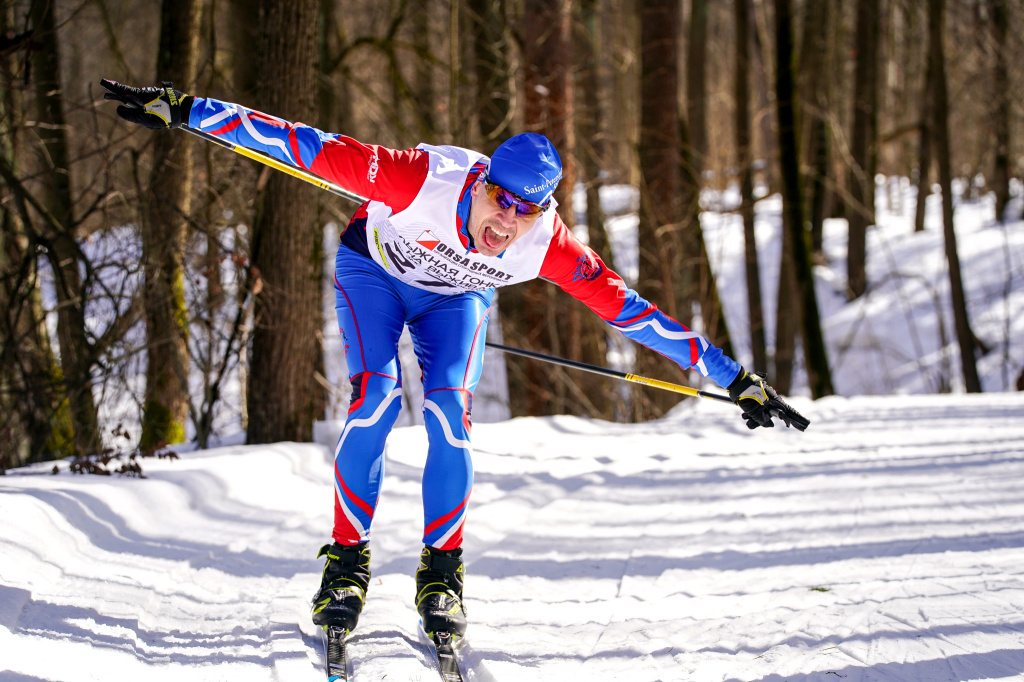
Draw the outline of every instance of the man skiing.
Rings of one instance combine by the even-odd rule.
[[[407,324],[422,371],[424,421],[430,444],[423,473],[424,543],[416,576],[416,604],[425,632],[463,636],[467,626],[463,597],[463,532],[473,477],[470,436],[473,393],[481,376],[486,324],[495,288],[542,277],[555,283],[625,335],[726,387],[750,428],[773,426],[772,416],[801,427],[807,422],[778,397],[762,376],[750,373],[707,341],[638,296],[561,222],[552,196],[563,174],[559,154],[544,136],[525,132],[504,142],[491,157],[458,147],[425,145],[401,151],[363,143],[218,100],[185,95],[169,87],[134,88],[103,79],[107,98],[122,102],[116,112],[125,120],[159,130],[185,125],[292,164],[369,198],[356,212],[341,237],[335,268],[336,310],[353,388],[348,418],[336,448],[334,540],[319,551],[326,559],[321,585],[313,602],[312,617],[316,625],[355,629],[370,581],[370,529],[383,482],[385,440],[399,412],[402,380],[396,345]]]

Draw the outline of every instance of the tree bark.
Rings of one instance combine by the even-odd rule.
[[[827,189],[826,183],[829,165],[828,102],[826,76],[828,72],[827,39],[831,19],[830,10],[831,0],[819,0],[807,4],[800,58],[800,68],[805,134],[807,145],[806,163],[810,170],[806,185],[806,195],[811,198],[809,215],[812,252],[815,258],[823,260],[823,226]]]
[[[736,55],[734,79],[736,148],[737,165],[739,170],[741,202],[740,209],[743,223],[745,266],[750,340],[754,370],[766,371],[768,367],[758,255],[756,241],[752,170],[751,124],[749,110],[750,92],[749,83],[750,47],[749,24],[749,0],[734,0],[736,32]]]
[[[563,177],[555,194],[560,217],[571,230],[574,224],[572,192],[575,182],[575,149],[571,3],[567,0],[531,0],[525,5],[523,33],[531,38],[524,46],[524,123],[528,130],[545,134],[558,150],[563,166]],[[571,299],[545,282],[536,280],[502,290],[499,299],[504,338],[510,343],[522,342],[526,347],[592,364],[603,364],[607,361],[605,324],[581,303]],[[610,382],[595,375],[575,374],[506,356],[512,415],[569,413],[608,418],[612,415]]]
[[[915,212],[914,231],[919,232],[924,231],[925,216],[927,199],[931,190],[930,172],[933,161],[934,116],[935,68],[930,50],[926,59],[926,71],[924,89],[921,97],[919,146],[918,161],[917,195]]]
[[[467,6],[470,12],[474,30],[473,44],[475,57],[474,64],[476,79],[476,113],[483,142],[480,150],[489,155],[512,133],[513,102],[511,74],[508,53],[511,37],[505,14],[505,0],[468,0]]]
[[[866,269],[866,237],[868,225],[874,225],[874,183],[876,146],[873,132],[877,129],[878,75],[879,0],[857,0],[856,60],[853,127],[851,137],[850,195],[852,200],[847,212],[849,227],[848,256],[847,263],[849,296],[854,299],[864,294],[867,288]]]
[[[231,72],[231,82],[234,87],[234,98],[244,104],[249,104],[254,101],[259,80],[259,53],[255,51],[260,39],[260,28],[265,0],[228,0],[230,19],[228,26],[229,47],[233,53]]]
[[[952,194],[952,175],[948,115],[948,101],[943,40],[944,32],[944,0],[929,0],[929,53],[934,69],[935,139],[942,199],[945,249],[949,270],[950,288],[955,324],[961,355],[961,361],[965,390],[970,393],[981,392],[981,385],[976,366],[974,335],[970,326],[954,228],[954,212]]]
[[[641,175],[639,224],[638,228],[639,260],[638,293],[645,299],[658,305],[669,315],[686,325],[690,324],[690,306],[693,299],[693,263],[687,264],[683,240],[683,230],[686,219],[680,171],[680,107],[678,95],[678,50],[680,6],[678,0],[645,0],[639,4],[641,31],[640,55],[641,81],[641,111],[638,153]],[[636,373],[685,384],[689,378],[675,363],[660,355],[644,349],[637,349]],[[667,392],[635,391],[635,412],[638,418],[658,418],[679,401],[677,395]]]
[[[1011,94],[1008,69],[1008,13],[1007,0],[991,0],[991,14],[990,23],[993,35],[994,51],[994,90],[993,94],[995,105],[993,125],[995,144],[993,187],[996,199],[996,220],[1001,222],[1006,219],[1005,213],[1010,197],[1009,181],[1010,177],[1010,148]]]
[[[0,360],[0,474],[8,467],[72,455],[70,428],[60,429],[67,416],[57,378],[59,374],[45,324],[37,268],[36,244],[31,240],[23,218],[9,207],[0,213]],[[19,168],[23,121],[21,88],[16,81],[21,59],[13,51],[0,54],[0,158],[17,175]],[[15,27],[13,4],[0,8],[0,35],[12,34]]]
[[[707,80],[706,76],[707,48],[708,0],[692,0],[691,5],[690,22],[687,45],[686,90],[687,119],[689,132],[690,144],[686,150],[690,157],[698,178],[703,170],[708,150],[708,137],[706,121],[707,99]]]
[[[153,166],[144,210],[142,240],[145,269],[144,295],[148,353],[144,412],[140,448],[145,451],[184,441],[189,408],[189,389],[188,314],[186,309],[184,279],[184,255],[190,207],[193,169],[193,147],[190,137],[183,135],[160,134],[155,136]],[[196,77],[201,1],[197,0],[163,0],[161,12],[160,46],[156,62],[157,78],[174,82],[178,90],[190,91]]]
[[[60,51],[52,0],[33,0],[30,7],[30,16],[34,30],[33,41],[37,48],[32,54],[32,71],[34,78],[37,146],[36,150],[42,170],[43,203],[62,227],[47,230],[46,255],[54,271],[57,297],[58,340],[64,384],[73,422],[75,447],[79,455],[96,454],[101,446],[96,404],[92,391],[91,368],[95,360],[85,324],[85,287],[80,270],[80,251],[76,240],[70,180],[69,150],[60,77]]]
[[[255,222],[251,258],[262,279],[263,289],[257,300],[248,392],[249,420],[247,435],[250,444],[285,440],[310,441],[318,400],[314,394],[322,389],[315,382],[316,356],[320,351],[317,336],[322,318],[320,306],[320,233],[317,223],[317,196],[315,188],[282,174],[270,175]],[[314,0],[263,0],[261,14],[264,20],[258,43],[261,80],[257,93],[257,108],[292,121],[316,121],[316,105],[318,1]]]
[[[600,191],[604,166],[602,151],[604,147],[601,131],[601,112],[599,100],[602,58],[599,4],[597,0],[583,0],[580,9],[581,16],[575,42],[579,63],[576,70],[576,87],[580,95],[576,113],[577,141],[577,155],[581,163],[581,182],[585,184],[587,222],[589,245],[611,269],[615,269],[613,256],[605,229],[604,216],[600,201]]]
[[[784,209],[787,219],[784,229],[789,231],[792,260],[799,299],[799,311],[809,386],[814,399],[833,394],[831,377],[824,340],[822,335],[803,214],[799,165],[799,146],[797,138],[797,104],[794,79],[790,0],[776,0],[777,51],[777,79],[776,84]]]
[[[688,255],[684,266],[696,271],[694,296],[700,305],[704,335],[727,355],[732,354],[728,330],[702,233],[700,221],[700,194],[703,183],[703,170],[708,150],[706,118],[707,100],[706,67],[708,8],[705,0],[694,0],[692,6],[687,57],[687,117],[680,116],[681,171],[680,176],[683,192],[685,224],[683,228],[684,252]]]

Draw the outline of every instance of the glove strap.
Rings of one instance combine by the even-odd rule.
[[[172,82],[167,81],[163,81],[161,85],[163,89],[163,93],[167,100],[170,106],[170,111],[171,119],[169,128],[178,128],[181,124],[181,113],[180,102],[173,88]]]

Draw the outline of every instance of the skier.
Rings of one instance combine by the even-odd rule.
[[[762,376],[747,371],[713,345],[637,295],[561,222],[552,196],[562,176],[561,160],[553,145],[542,135],[524,132],[502,143],[491,157],[460,147],[423,145],[402,152],[292,123],[232,103],[186,95],[165,86],[136,88],[103,79],[107,99],[121,101],[116,113],[127,121],[157,130],[186,125],[300,167],[366,197],[341,236],[335,267],[336,310],[353,388],[348,418],[336,448],[333,544],[323,546],[318,556],[326,558],[321,585],[313,601],[312,618],[317,625],[355,629],[370,580],[370,529],[383,481],[385,440],[400,410],[401,375],[396,346],[405,325],[409,327],[423,375],[423,411],[429,446],[423,474],[424,544],[416,577],[416,606],[426,633],[445,632],[461,638],[467,626],[463,597],[463,532],[473,477],[470,436],[473,393],[481,376],[486,324],[495,288],[544,276],[581,301],[621,333],[726,387],[750,428],[773,426],[772,416],[800,424],[803,418],[778,397]]]

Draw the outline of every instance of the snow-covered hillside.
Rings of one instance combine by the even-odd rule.
[[[467,606],[471,621],[469,658],[476,680],[769,681],[1022,679],[1024,667],[1024,392],[976,395],[837,398],[793,401],[814,422],[805,434],[781,428],[748,432],[731,406],[691,401],[655,424],[621,425],[570,418],[520,419],[475,427],[476,482],[467,534]],[[15,470],[0,482],[0,677],[5,682],[111,680],[322,680],[307,604],[319,580],[318,546],[329,538],[332,516],[330,452],[319,445],[276,444],[183,453],[179,461],[145,460],[146,480],[50,474],[46,466]],[[351,645],[357,680],[437,680],[416,638],[413,575],[420,543],[420,469],[426,446],[423,428],[396,429],[389,441],[387,479],[375,526],[373,578],[366,610]]]

